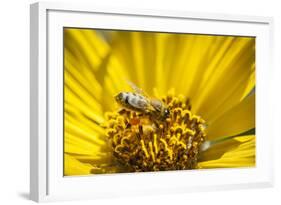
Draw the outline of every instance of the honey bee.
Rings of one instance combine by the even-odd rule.
[[[118,93],[115,97],[116,102],[120,105],[126,109],[146,114],[150,115],[154,119],[163,121],[164,120],[170,115],[170,112],[166,105],[161,101],[157,99],[153,99],[148,97],[147,95],[143,93],[144,92],[133,84],[131,84],[131,87],[136,91],[134,92],[122,92]]]

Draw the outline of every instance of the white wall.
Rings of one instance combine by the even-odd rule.
[[[0,36],[0,121],[0,204],[31,204],[32,202],[27,200],[29,188],[29,4],[35,1],[21,0],[1,1],[0,12],[1,31]],[[131,7],[149,8],[156,9],[203,11],[224,13],[254,15],[273,16],[275,21],[275,45],[274,50],[276,54],[275,63],[275,88],[276,98],[274,99],[275,119],[274,123],[275,125],[275,173],[281,173],[280,160],[280,137],[279,124],[281,124],[280,99],[281,64],[280,60],[281,46],[281,6],[278,6],[278,0],[234,0],[230,1],[222,0],[208,0],[204,1],[200,0],[169,0],[165,2],[164,0],[113,0],[109,1],[105,0],[91,0],[98,3],[103,1],[103,5]],[[281,181],[280,174],[276,174],[276,184],[275,188],[201,193],[191,193],[180,195],[159,196],[104,200],[79,202],[79,204],[91,204],[95,203],[102,204],[144,204],[142,203],[172,204],[247,204],[261,203],[266,204],[280,204],[281,200]],[[78,202],[68,202],[65,204],[78,204]]]

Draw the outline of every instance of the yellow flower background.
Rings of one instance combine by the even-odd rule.
[[[193,114],[202,118],[206,123],[206,137],[201,147],[196,168],[200,169],[207,168],[249,167],[255,166],[255,39],[250,37],[204,35],[121,31],[110,31],[89,29],[65,28],[64,33],[64,176],[104,173],[129,172],[125,167],[117,163],[107,136],[107,131],[103,125],[106,121],[106,113],[115,112],[120,108],[115,101],[114,96],[123,91],[133,91],[128,82],[132,82],[151,96],[158,99],[171,93],[177,96],[181,95],[185,100],[189,100]]]

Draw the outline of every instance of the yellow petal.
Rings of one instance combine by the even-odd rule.
[[[164,56],[166,49],[166,39],[169,34],[164,34],[144,32],[118,32],[112,48],[111,58],[117,59],[120,64],[127,73],[130,80],[132,82],[149,94],[152,95],[152,90],[155,86],[163,93],[165,91],[166,79],[170,77],[167,75],[165,67],[167,67],[166,60],[166,55]],[[117,74],[118,79],[119,77],[119,82],[123,80],[123,76]],[[111,67],[117,71],[113,71],[118,73],[117,68]]]
[[[201,73],[201,78],[199,83],[193,85],[197,87],[191,97],[193,113],[194,112],[201,116],[207,121],[212,121],[214,118],[232,108],[240,102],[246,91],[252,90],[255,84],[253,76],[255,71],[255,38],[239,37],[219,37],[221,38],[225,38],[230,40],[224,41],[225,47],[219,49],[217,53],[211,53],[211,59],[206,67],[197,67]]]
[[[128,76],[135,84],[139,84],[140,79],[139,81],[137,74],[136,76],[136,67],[140,68],[140,64],[136,65],[135,58],[141,58],[141,56],[138,56],[133,53],[138,52],[140,52],[137,50],[135,51],[132,44],[132,36],[133,34],[128,32],[124,32],[120,31],[122,32],[117,32],[115,36],[114,34],[113,42],[111,52],[111,57],[109,58],[114,58],[115,63],[117,58],[118,59],[118,63],[127,71]],[[125,76],[118,76],[121,77],[120,81],[124,80],[125,79],[121,79]],[[115,69],[115,67],[111,67],[110,69]],[[138,49],[140,48],[135,48]]]
[[[90,143],[100,145],[100,146],[105,144],[106,142],[106,138],[102,132],[103,136],[104,137],[100,137],[101,134],[92,129],[85,126],[81,126],[81,124],[79,123],[72,122],[68,120],[65,123],[65,132],[68,133],[73,134],[71,135],[76,136],[83,139],[84,140],[88,141]]]
[[[65,92],[64,94],[65,96],[65,111],[71,109],[72,109],[73,112],[79,112],[83,114],[94,121],[100,124],[100,123],[104,122],[104,119],[102,115],[101,105],[97,104],[88,104],[90,103],[82,99],[78,96],[72,91],[67,87],[64,88]]]
[[[167,76],[166,74],[168,65],[166,64],[168,60],[168,56],[166,54],[166,47],[168,40],[169,35],[167,34],[157,34],[155,37],[155,44],[157,56],[156,54],[155,59],[155,87],[157,88],[159,95],[163,95],[166,94],[167,90],[167,86],[165,81],[167,80]]]
[[[225,113],[219,118],[213,122],[211,122],[206,130],[207,134],[207,139],[213,139],[224,136],[224,137],[237,135],[244,132],[249,130],[255,127],[255,94],[253,94],[244,99],[241,103],[237,105]]]
[[[95,99],[100,100],[100,99],[102,92],[102,88],[100,84],[95,77],[92,72],[89,72],[89,69],[87,69],[83,62],[82,62],[77,61],[73,55],[66,49],[65,50],[65,55],[64,60],[65,72],[69,73],[76,81],[76,83],[83,87],[90,95],[94,96]],[[65,83],[68,84],[68,83],[65,78]]]
[[[144,74],[145,76],[144,64],[145,60],[143,54],[144,54],[144,50],[143,49],[145,48],[142,41],[142,34],[139,32],[132,32],[131,35],[131,45],[133,58],[135,67],[133,68],[135,71],[137,76],[138,81],[136,82],[140,87],[144,87],[145,83]]]
[[[221,143],[215,144],[206,151],[202,153],[198,166],[201,168],[217,168],[240,167],[248,167],[255,166],[255,135],[249,135],[247,136],[240,136],[228,139]]]
[[[86,105],[87,104],[92,107],[93,110],[101,110],[101,107],[100,102],[98,102],[96,98],[86,89],[68,72],[66,70],[64,74],[65,78],[65,83],[68,88],[64,91],[67,92],[72,92],[76,98],[83,99],[83,103],[84,101]],[[68,97],[67,93],[66,93],[65,97],[66,96]],[[66,100],[68,100],[67,98]]]
[[[207,70],[210,60],[208,52],[216,46],[215,39],[218,38],[214,36],[200,35],[181,35],[178,43],[181,44],[178,50],[174,51],[177,55],[173,54],[175,65],[174,63],[173,75],[171,76],[172,80],[172,85],[175,85],[176,91],[177,92],[184,95],[193,100],[194,96],[198,91],[197,90],[203,82],[202,81],[203,77]]]
[[[107,44],[102,38],[98,36],[96,31],[90,29],[90,30],[83,29],[67,28],[68,29],[64,29],[64,41],[65,49],[68,49],[76,58],[78,62],[85,62],[88,67],[94,71],[97,71],[102,62],[103,58],[107,53],[109,48]]]
[[[248,83],[243,95],[242,94],[241,100],[245,98],[248,95],[255,90],[255,81],[256,83],[255,74],[255,63],[254,63],[251,68],[251,72]]]
[[[68,154],[64,154],[64,175],[66,176],[81,175],[85,175],[90,174],[92,167],[91,165],[84,163],[82,163],[74,158],[74,157],[69,156]]]

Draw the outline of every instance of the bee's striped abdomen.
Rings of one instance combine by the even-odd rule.
[[[149,105],[149,101],[144,97],[142,95],[130,92],[120,92],[115,98],[117,102],[118,102],[123,106],[126,108],[135,110],[140,111],[145,111],[146,109]]]

